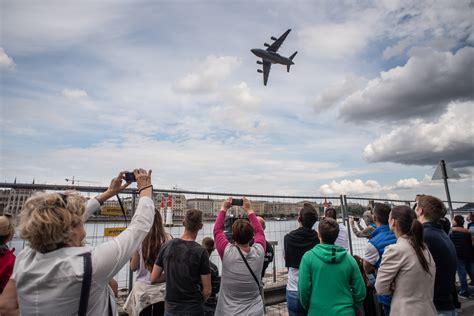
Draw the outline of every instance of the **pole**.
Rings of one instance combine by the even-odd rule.
[[[353,254],[353,250],[351,233],[351,229],[350,225],[348,221],[348,217],[346,205],[347,205],[347,200],[345,195],[340,195],[341,207],[342,212],[343,216],[343,222],[346,227],[347,227],[349,243],[350,251],[351,255]]]
[[[449,209],[450,213],[451,221],[453,221],[453,217],[454,217],[452,205],[447,178],[448,180],[447,174],[445,161],[443,160],[440,161],[441,164],[443,175],[444,184],[448,202]]]
[[[128,293],[132,293],[131,292],[133,285],[133,272],[131,268],[129,268],[129,272],[128,289]],[[136,200],[136,195],[134,191],[132,194],[132,203],[131,214],[131,218],[133,218],[134,212],[135,214]]]

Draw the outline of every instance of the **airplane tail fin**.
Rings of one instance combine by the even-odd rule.
[[[297,50],[296,52],[292,54],[289,58],[291,60],[291,62],[297,53]],[[290,70],[291,65],[287,65],[287,72],[291,71]]]
[[[293,59],[298,52],[296,50],[296,52],[292,54],[289,58],[290,60],[294,60]]]

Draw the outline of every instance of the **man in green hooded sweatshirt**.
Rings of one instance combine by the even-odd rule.
[[[324,316],[337,315],[342,316],[355,315],[355,311],[362,305],[366,295],[366,287],[360,271],[354,258],[341,246],[334,245],[339,233],[339,225],[334,219],[326,218],[320,221],[318,228],[318,236],[321,242],[312,249],[306,252],[301,261],[299,272],[298,290],[302,306],[308,311],[308,315],[326,315]]]

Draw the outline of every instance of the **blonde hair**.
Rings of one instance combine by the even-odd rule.
[[[4,244],[11,240],[15,232],[15,227],[13,218],[10,216],[1,215],[3,216],[0,216],[0,245]]]
[[[27,200],[22,210],[19,228],[21,238],[29,242],[30,247],[42,253],[49,252],[64,246],[69,242],[73,228],[82,223],[85,210],[85,198],[79,195],[75,195],[56,193],[37,193]]]

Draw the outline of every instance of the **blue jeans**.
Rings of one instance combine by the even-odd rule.
[[[469,294],[469,292],[466,274],[467,276],[467,269],[471,269],[468,266],[469,262],[463,259],[457,258],[457,271],[460,282],[460,293],[463,294]]]
[[[287,290],[286,293],[287,306],[288,308],[289,316],[305,316],[307,315],[307,311],[303,308],[300,302],[299,295],[298,291],[291,291]]]
[[[453,310],[437,311],[437,315],[440,316],[456,316],[458,315],[455,309]]]

